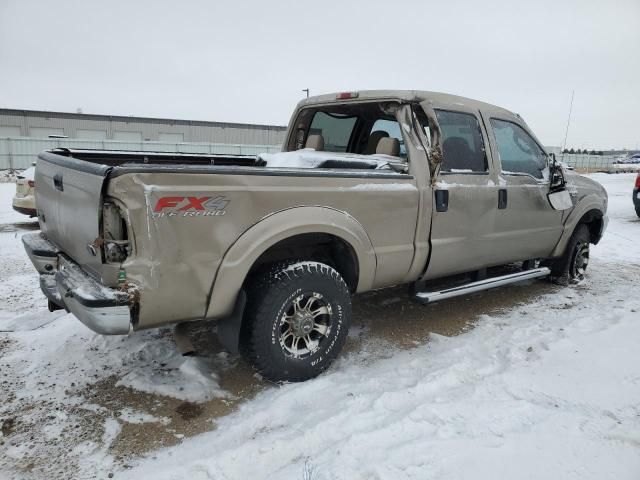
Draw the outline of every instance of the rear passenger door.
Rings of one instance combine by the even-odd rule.
[[[479,112],[462,106],[455,110],[435,108],[435,113],[442,135],[443,152],[444,158],[433,189],[434,201],[431,232],[431,254],[425,279],[476,270],[487,265],[487,256],[493,250],[492,235],[498,198],[494,175],[488,153],[488,139],[483,128]]]
[[[548,202],[549,180],[546,155],[544,151],[518,118],[510,118],[485,115],[485,121],[490,131],[490,138],[499,174],[499,186],[504,200],[497,211],[495,223],[495,241],[496,250],[490,256],[499,258],[504,262],[515,261],[548,256],[557,242],[562,232],[562,211],[554,210]]]

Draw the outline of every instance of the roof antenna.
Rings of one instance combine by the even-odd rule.
[[[302,92],[306,92],[306,98],[309,98],[309,94],[310,90],[308,88],[306,89],[302,89]]]
[[[564,153],[566,149],[566,145],[567,139],[570,123],[573,103],[575,90],[573,88],[572,92],[570,106],[568,118],[566,127],[564,140],[562,150],[562,159],[564,159]]]

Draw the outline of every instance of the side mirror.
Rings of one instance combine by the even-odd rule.
[[[566,182],[562,167],[557,161],[554,154],[551,154],[552,161],[549,167],[550,173],[550,187],[548,195],[548,200],[552,208],[556,210],[566,210],[573,207],[573,202],[569,193],[566,187]]]
[[[566,183],[562,166],[558,163],[556,159],[555,154],[551,154],[552,161],[549,166],[550,180],[550,191],[552,192],[560,190],[565,189]]]

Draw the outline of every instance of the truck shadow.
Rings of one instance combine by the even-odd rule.
[[[500,313],[519,304],[526,303],[539,296],[559,288],[545,281],[531,281],[441,301],[426,306],[409,301],[406,285],[365,293],[354,298],[352,326],[355,330],[352,336],[352,341],[347,343],[347,351],[357,350],[363,342],[383,340],[398,348],[411,348],[425,343],[430,333],[448,336],[454,336],[471,329],[482,315],[490,315]]]

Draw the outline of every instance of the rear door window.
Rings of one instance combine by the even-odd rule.
[[[542,149],[530,135],[520,126],[512,122],[492,118],[490,121],[495,138],[500,159],[503,173],[518,173],[529,174],[536,178],[542,179],[544,171],[547,165],[547,160],[546,155]]]
[[[316,112],[313,118],[308,135],[322,135],[324,142],[324,150],[334,152],[346,152],[358,117],[334,113]]]
[[[462,173],[487,172],[488,166],[485,152],[485,148],[480,125],[476,117],[472,114],[441,110],[436,110],[436,115],[442,134],[443,154],[444,158],[441,168],[441,172]]]

